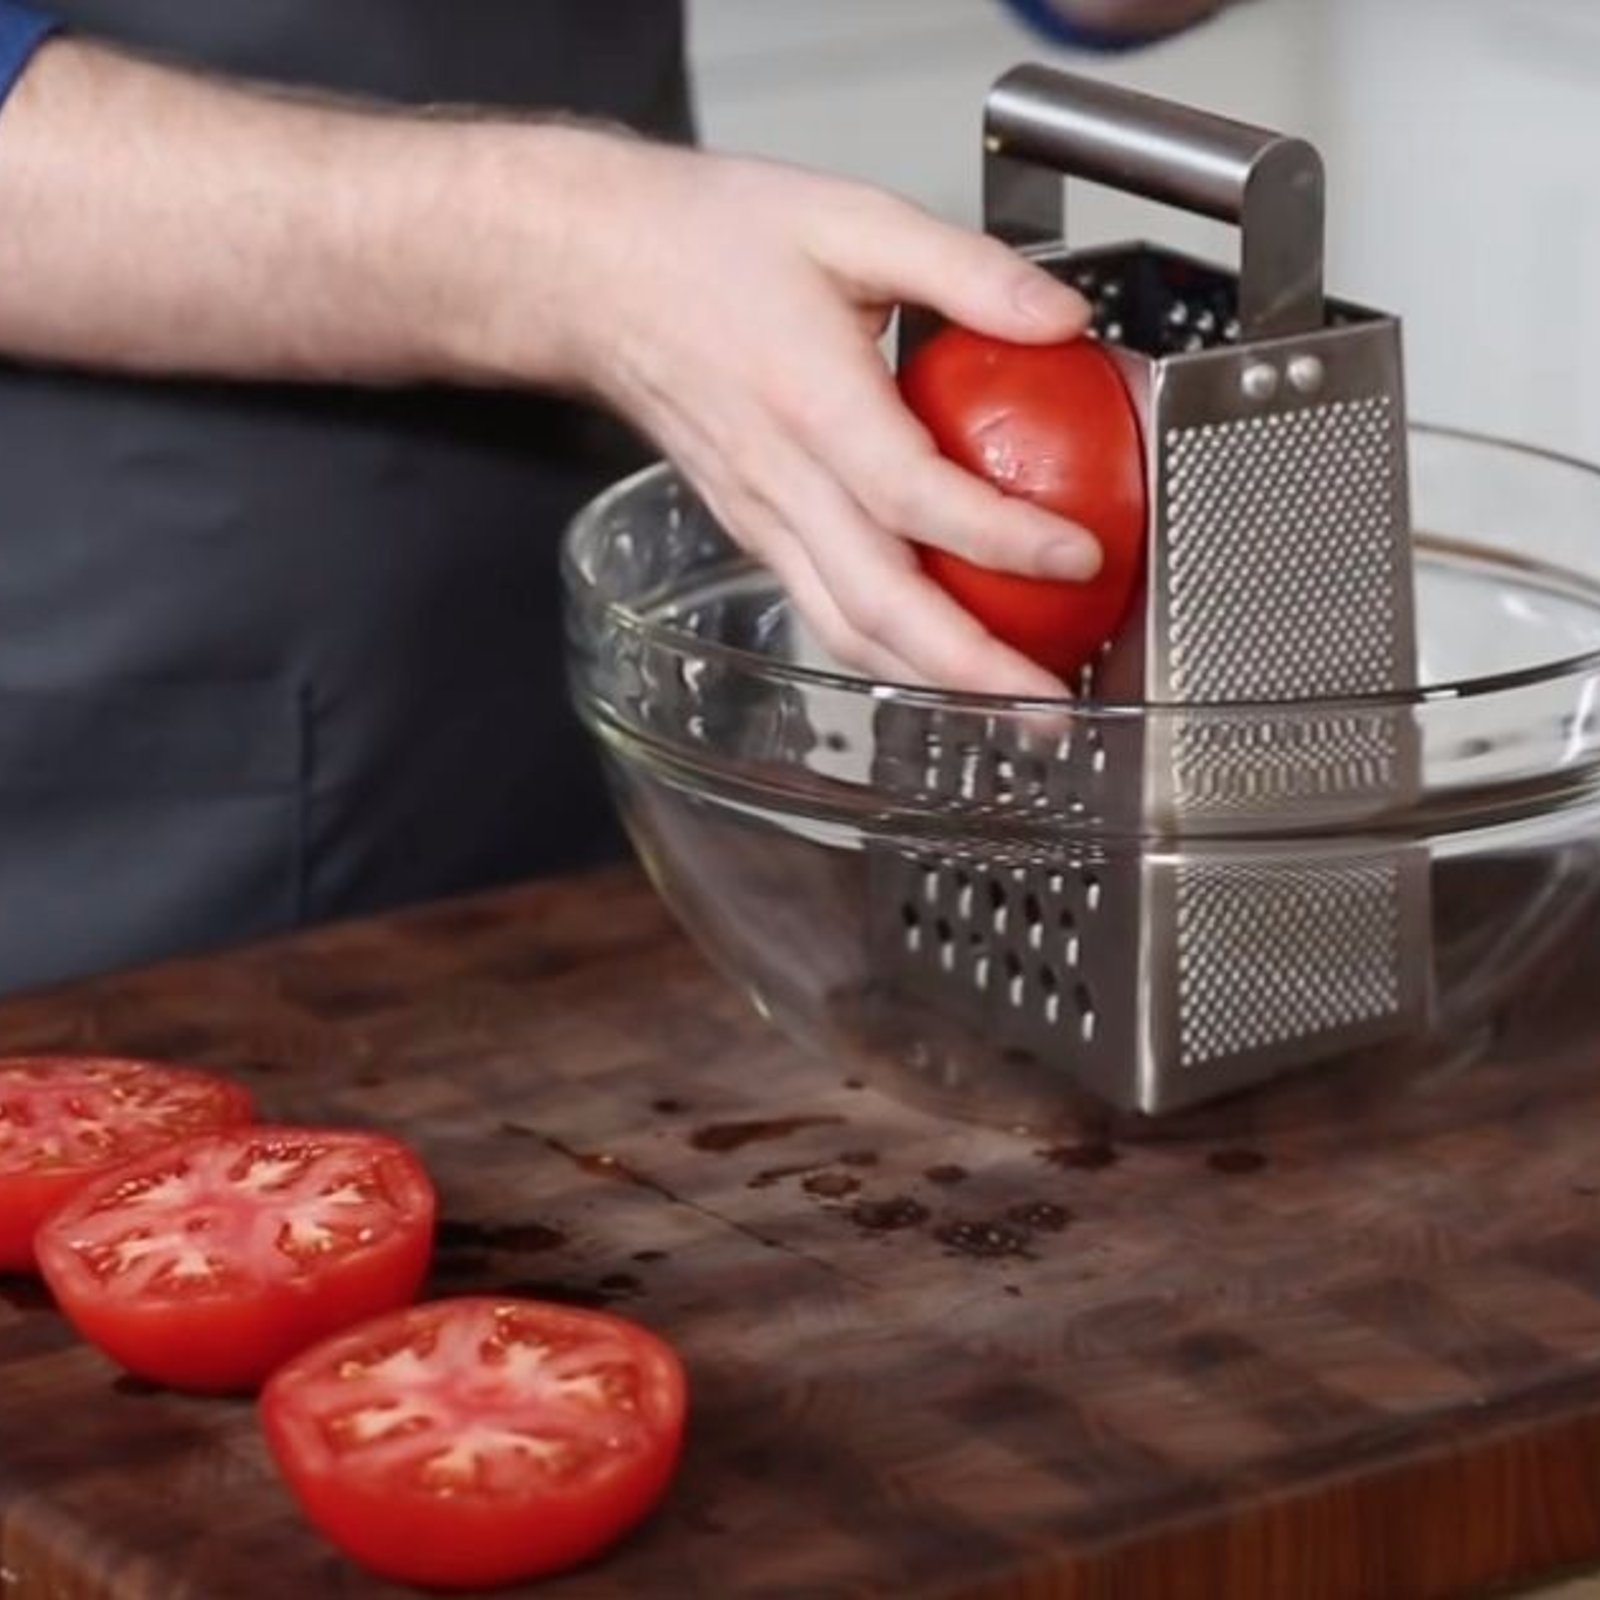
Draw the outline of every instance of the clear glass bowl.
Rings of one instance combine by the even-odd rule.
[[[1481,437],[1417,427],[1410,438],[1421,690],[1352,703],[1174,708],[1094,702],[1015,702],[875,684],[829,669],[773,580],[741,555],[675,474],[659,466],[614,487],[576,518],[565,547],[571,673],[577,706],[600,744],[631,839],[660,893],[692,937],[773,1023],[853,1076],[936,1101],[942,1112],[1051,1129],[1115,1124],[1121,1137],[1177,1138],[1250,1119],[1314,1116],[1336,1129],[1339,1108],[1384,1098],[1394,1123],[1460,1106],[1464,1073],[1474,1095],[1524,1093],[1532,1073],[1554,1084],[1585,1068],[1600,1035],[1600,748],[1600,469]],[[1355,843],[1421,861],[1430,891],[1432,1002],[1425,1017],[1398,1036],[1324,1059],[1221,1102],[1149,1121],[1084,1096],[1056,1061],[962,1023],[895,981],[880,878],[883,860],[919,853],[953,862],[1104,863],[1108,872],[1171,855],[1173,840],[1147,831],[1113,785],[1052,806],[1004,763],[1000,781],[930,788],[925,764],[905,752],[1013,749],[1018,766],[1064,739],[1113,751],[1174,721],[1226,739],[1333,715],[1403,721],[1419,742],[1421,783],[1342,827],[1309,807],[1261,827],[1186,840],[1186,847],[1281,864]]]

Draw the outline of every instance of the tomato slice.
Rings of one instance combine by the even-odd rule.
[[[923,569],[993,634],[1069,683],[1116,634],[1127,617],[1144,574],[1147,509],[1143,446],[1137,414],[1115,361],[1104,346],[1089,337],[1046,347],[1014,345],[953,326],[942,330],[915,351],[900,374],[900,391],[943,455],[1004,491],[1075,521],[1096,535],[1102,550],[1102,568],[1087,582],[1051,580],[989,570],[931,546],[918,549]]]
[[[420,1305],[349,1331],[303,1354],[275,1374],[263,1391],[259,1407],[269,1445],[286,1481],[312,1524],[351,1557],[381,1577],[439,1588],[487,1587],[531,1578],[586,1562],[610,1546],[657,1506],[679,1460],[687,1403],[686,1377],[674,1352],[659,1336],[614,1315],[525,1300],[466,1297]]]
[[[420,1289],[430,1258],[436,1212],[435,1189],[415,1154],[393,1139],[371,1132],[260,1126],[202,1136],[162,1149],[92,1180],[40,1227],[36,1244],[39,1266],[62,1311],[81,1335],[132,1373],[175,1388],[210,1394],[253,1390],[281,1361],[343,1327],[411,1301]]]
[[[34,1265],[33,1237],[44,1218],[93,1176],[148,1151],[203,1131],[248,1123],[253,1113],[250,1097],[241,1087],[205,1071],[124,1058],[63,1056],[0,1059],[0,1272],[30,1271]]]

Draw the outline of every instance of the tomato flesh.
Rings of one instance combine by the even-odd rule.
[[[1044,579],[991,570],[934,547],[918,547],[923,569],[997,637],[1069,683],[1095,658],[1124,622],[1143,575],[1148,504],[1139,421],[1122,377],[1107,349],[1088,337],[1057,345],[1024,347],[949,326],[917,348],[900,374],[901,393],[942,454],[1009,494],[1031,501],[1086,528],[1098,538],[1103,558],[1099,573],[1085,582]]]
[[[242,1088],[208,1072],[133,1059],[61,1056],[0,1059],[0,1272],[27,1272],[34,1268],[34,1236],[43,1220],[94,1176],[134,1157],[203,1131],[249,1123],[253,1113],[250,1097]]]
[[[38,1264],[61,1310],[79,1333],[130,1372],[174,1388],[203,1393],[252,1391],[284,1360],[334,1331],[415,1299],[429,1264],[436,1212],[434,1187],[413,1152],[378,1133],[262,1126],[206,1135],[167,1147],[91,1180],[47,1220],[37,1235]]]
[[[679,1459],[687,1401],[686,1376],[673,1350],[655,1334],[614,1315],[526,1300],[464,1297],[412,1307],[325,1341],[276,1372],[263,1391],[259,1408],[273,1457],[310,1523],[352,1558],[382,1578],[439,1588],[479,1588],[524,1580],[590,1561],[643,1519],[665,1494]]]

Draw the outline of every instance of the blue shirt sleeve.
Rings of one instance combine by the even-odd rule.
[[[13,0],[0,0],[0,106],[3,104],[41,43],[61,26],[56,19]]]
[[[1137,49],[1185,29],[1173,29],[1143,34],[1099,29],[1069,20],[1047,0],[1002,0],[1008,8],[1037,32],[1058,45],[1109,54]]]

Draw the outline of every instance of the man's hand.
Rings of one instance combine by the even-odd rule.
[[[141,372],[387,383],[509,383],[584,391],[608,403],[659,442],[742,545],[779,573],[817,635],[841,661],[874,676],[1017,694],[1059,692],[1053,679],[994,640],[921,574],[908,540],[918,539],[1012,571],[1069,578],[1091,576],[1099,553],[1086,533],[994,490],[943,460],[901,404],[875,342],[897,302],[919,302],[979,330],[1019,341],[1068,339],[1085,326],[1083,302],[1000,244],[943,224],[880,192],[788,169],[673,150],[627,136],[554,124],[364,112],[246,91],[132,60],[81,42],[46,45],[0,117],[0,349],[26,357]]]
[[[762,163],[719,159],[627,143],[596,145],[571,157],[593,173],[588,202],[574,222],[563,300],[570,373],[658,440],[741,544],[776,570],[825,646],[841,660],[879,677],[1023,694],[1060,692],[1059,684],[997,642],[920,572],[908,539],[934,544],[986,565],[1057,578],[1091,577],[1100,559],[1091,536],[981,482],[943,459],[901,403],[876,342],[897,302],[927,305],[970,327],[1016,341],[1062,340],[1082,331],[1087,311],[1078,297],[998,243],[944,224],[880,192]],[[517,350],[516,283],[508,280],[497,299],[511,316],[489,341],[492,349]]]

